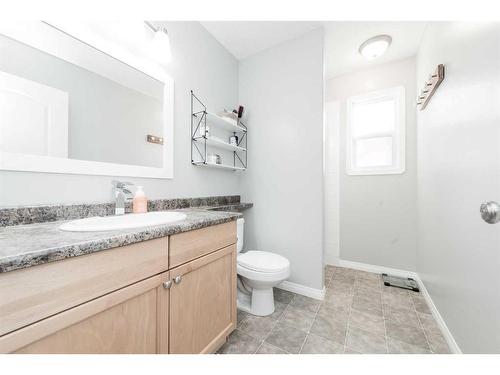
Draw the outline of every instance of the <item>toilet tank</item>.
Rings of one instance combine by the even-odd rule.
[[[243,247],[244,229],[244,220],[243,218],[239,218],[238,220],[237,218],[237,252],[240,253]]]

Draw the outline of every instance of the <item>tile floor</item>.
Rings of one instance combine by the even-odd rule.
[[[449,353],[448,346],[423,297],[417,293],[383,285],[380,275],[346,268],[327,266],[325,272],[326,295],[324,301],[320,301],[275,288],[275,299],[276,311],[269,317],[257,317],[238,310],[238,326],[218,352],[226,354],[282,354],[293,353],[316,354],[368,353]]]

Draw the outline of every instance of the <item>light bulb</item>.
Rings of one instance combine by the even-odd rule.
[[[155,33],[151,45],[151,50],[153,58],[159,62],[164,63],[168,63],[172,61],[172,56],[170,42],[169,37],[165,29],[159,28]]]

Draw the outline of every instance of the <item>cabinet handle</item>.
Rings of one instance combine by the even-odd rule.
[[[163,282],[163,287],[166,289],[170,289],[172,285],[172,280],[168,280],[168,281]]]
[[[180,274],[178,277],[177,275],[174,279],[174,283],[176,284],[180,284],[181,280],[182,282],[182,277]]]

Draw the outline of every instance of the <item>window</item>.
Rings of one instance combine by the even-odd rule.
[[[390,89],[374,92],[363,95],[348,98],[347,103],[347,174],[352,175],[399,174],[405,171],[405,111],[404,90],[403,86]]]

